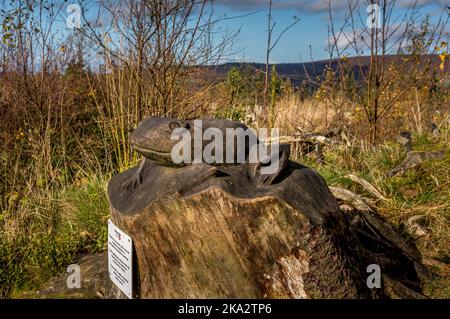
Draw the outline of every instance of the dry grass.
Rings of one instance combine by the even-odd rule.
[[[275,127],[283,128],[283,134],[291,134],[299,131],[299,128],[309,132],[325,132],[331,125],[336,123],[340,114],[345,113],[347,117],[351,114],[348,111],[344,110],[337,111],[336,109],[327,106],[326,103],[314,98],[309,98],[302,101],[298,95],[293,94],[283,97],[277,102]]]

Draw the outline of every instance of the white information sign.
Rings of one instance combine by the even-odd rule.
[[[120,229],[114,225],[110,218],[108,221],[108,263],[109,277],[113,282],[128,298],[132,299],[132,239]]]

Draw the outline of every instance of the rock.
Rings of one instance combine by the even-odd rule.
[[[100,254],[87,255],[80,259],[77,263],[80,267],[81,288],[77,288],[69,289],[67,283],[67,279],[70,273],[62,273],[52,278],[41,287],[41,289],[33,293],[25,293],[15,298],[29,298],[52,299],[57,298],[86,299],[125,299],[126,297],[112,282],[109,278],[108,273],[107,253],[98,253]]]
[[[420,284],[415,272],[412,259],[402,254],[396,243],[377,239],[377,230],[364,228],[375,223],[386,235],[392,231],[374,219],[369,223],[349,223],[349,218],[340,211],[338,204],[322,178],[310,169],[289,160],[280,179],[271,185],[255,184],[244,164],[218,169],[205,164],[195,164],[180,168],[165,167],[150,162],[143,173],[142,184],[133,189],[122,189],[122,185],[137,172],[135,168],[116,176],[108,184],[108,194],[111,206],[111,217],[114,223],[132,238],[134,243],[136,286],[135,296],[139,298],[381,298],[389,295],[386,289],[369,289],[366,284],[368,264],[381,263],[398,284],[421,296]],[[400,266],[401,276],[391,269]]]
[[[426,216],[424,215],[416,215],[409,218],[406,223],[408,233],[414,237],[423,237],[429,235],[429,234],[419,223],[420,221],[426,218]]]

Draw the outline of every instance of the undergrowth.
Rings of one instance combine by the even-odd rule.
[[[450,176],[450,154],[449,131],[447,130],[436,136],[415,134],[413,140],[413,151],[446,151],[443,159],[432,159],[424,161],[419,167],[410,170],[401,176],[388,177],[389,170],[400,164],[406,156],[406,152],[400,145],[390,142],[386,142],[376,147],[365,148],[356,146],[348,147],[330,147],[325,150],[325,163],[319,166],[313,158],[308,157],[303,160],[305,164],[315,169],[322,175],[329,185],[344,187],[356,193],[376,201],[377,210],[393,225],[395,229],[406,237],[412,239],[422,254],[424,263],[433,274],[433,280],[424,284],[424,291],[429,297],[440,298],[450,298],[450,190],[449,186]],[[365,179],[380,190],[387,200],[380,200],[375,198],[361,186],[348,178],[348,174],[353,174]],[[419,236],[408,231],[408,221],[412,218],[418,218],[418,222],[424,233]]]

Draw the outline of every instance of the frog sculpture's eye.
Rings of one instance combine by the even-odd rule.
[[[169,123],[169,127],[171,130],[175,130],[177,128],[184,128],[189,129],[189,123],[185,122],[184,123],[180,121],[174,121]]]

